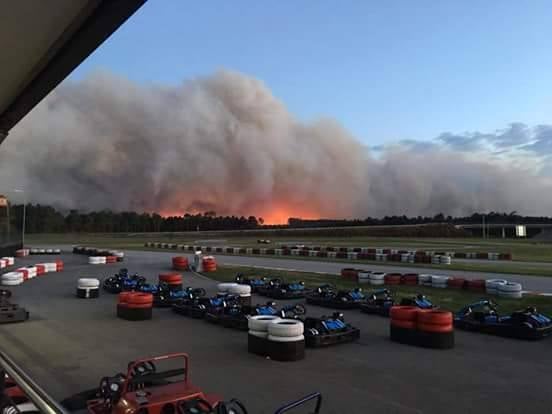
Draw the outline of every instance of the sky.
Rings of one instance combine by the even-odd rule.
[[[223,67],[262,79],[299,119],[308,120],[327,115],[335,117],[361,140],[371,146],[402,140],[426,140],[435,138],[444,132],[461,133],[468,131],[492,132],[506,127],[513,122],[522,122],[531,126],[546,123],[552,102],[552,77],[549,72],[552,62],[550,50],[552,1],[402,1],[380,2],[358,1],[296,1],[262,2],[246,0],[214,2],[151,0],[72,74],[72,78],[79,78],[96,69],[103,68],[140,82],[178,84],[186,79],[207,75]]]

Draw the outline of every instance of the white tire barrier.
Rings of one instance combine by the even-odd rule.
[[[6,268],[8,266],[8,262],[6,260],[2,259],[0,259],[0,269]]]
[[[363,272],[358,272],[358,282],[363,284],[370,283],[370,278],[371,272],[365,271],[361,271]]]
[[[106,264],[106,260],[105,256],[90,256],[88,259],[88,263],[91,264],[95,265],[102,264]]]
[[[250,330],[248,331],[249,335],[251,335],[260,338],[267,338],[268,336],[268,332],[266,331],[260,331]]]
[[[100,280],[93,278],[80,278],[77,283],[77,287],[80,288],[84,289],[89,288],[98,288],[100,284]]]
[[[511,282],[507,282],[507,283],[499,285],[498,290],[498,296],[505,298],[513,298],[517,299],[522,298],[522,285],[519,283]]]
[[[217,286],[217,291],[220,293],[228,293],[231,288],[235,286],[240,286],[236,283],[232,283],[234,282],[230,283],[219,283]]]
[[[18,285],[23,283],[24,279],[24,275],[20,272],[14,271],[15,272],[10,272],[6,273],[1,276],[1,281],[2,285],[13,286]]]
[[[237,284],[236,285],[230,286],[227,291],[230,294],[242,296],[247,295],[247,296],[251,294],[251,286],[247,285],[243,285]]]
[[[38,269],[34,266],[28,266],[23,269],[27,270],[28,274],[28,278],[30,279],[36,277],[37,277],[38,273]]]
[[[350,260],[357,260],[358,258],[358,253],[354,252],[348,252],[347,254],[347,258]]]
[[[280,319],[273,321],[268,324],[268,329],[269,341],[271,337],[280,337],[295,338],[303,335],[304,331],[304,326],[302,322],[298,320],[294,319]]]
[[[369,276],[371,286],[372,285],[384,285],[385,283],[385,276],[386,274],[382,272],[372,272]]]
[[[452,262],[451,257],[449,256],[441,256],[440,259],[440,264],[450,265]]]
[[[48,262],[50,263],[44,263],[45,268],[46,272],[56,272],[57,270],[57,263],[53,262]]]
[[[249,331],[262,332],[266,332],[268,336],[268,324],[281,319],[277,316],[267,315],[258,315],[248,318],[248,325]]]
[[[431,286],[437,288],[446,288],[447,286],[447,282],[449,278],[448,276],[435,275],[431,275]]]
[[[440,256],[438,255],[434,255],[433,257],[432,255],[431,263],[434,264],[440,264]]]
[[[330,258],[336,258],[337,252],[333,251],[331,252],[327,252],[327,257]]]
[[[490,279],[485,281],[486,291],[489,294],[498,295],[498,291],[500,286],[508,283],[508,281],[503,279]]]
[[[7,266],[13,266],[15,263],[15,258],[13,257],[6,256],[1,258],[7,262]]]
[[[267,337],[269,341],[276,342],[297,342],[304,341],[304,339],[305,339],[303,335],[300,335],[292,337],[275,336],[269,334]]]
[[[432,286],[432,275],[428,274],[419,274],[418,279],[418,284],[422,286]]]

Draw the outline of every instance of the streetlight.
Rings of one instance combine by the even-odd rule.
[[[24,195],[23,197],[23,209],[22,228],[22,247],[26,246],[25,245],[25,236],[26,216],[26,200]],[[25,191],[21,189],[13,189],[13,192],[17,193],[21,193],[25,194]]]

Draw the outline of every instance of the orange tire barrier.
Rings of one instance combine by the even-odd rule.
[[[411,321],[396,319],[391,319],[390,323],[393,326],[401,328],[415,330],[417,326],[417,325],[416,321]]]
[[[173,257],[172,260],[173,268],[176,270],[188,270],[189,266],[189,262],[187,257],[179,256],[175,257]]]
[[[153,302],[153,295],[149,293],[133,292],[126,298],[126,303],[129,305],[146,305],[152,306]]]
[[[206,272],[213,272],[217,270],[217,266],[216,261],[213,257],[205,257],[202,259],[202,263],[203,271]]]
[[[169,283],[173,282],[174,283],[178,282],[182,283],[182,276],[180,273],[170,272],[168,273],[163,273],[159,274],[158,278],[159,282],[164,282]]]
[[[58,260],[55,261],[56,265],[56,270],[57,272],[65,270],[64,269],[64,263],[63,261],[58,259]]]
[[[416,322],[419,308],[414,306],[393,306],[390,310],[390,316],[391,320],[396,320],[411,321]]]
[[[459,278],[453,277],[448,279],[447,284],[448,287],[451,288],[461,289],[465,287],[466,281],[467,280],[463,278]]]
[[[115,256],[106,256],[106,264],[112,264],[117,262],[117,257]]]
[[[127,301],[128,297],[133,293],[131,292],[120,292],[118,296],[118,303],[120,304],[127,303]]]
[[[453,332],[453,326],[452,324],[448,325],[442,325],[428,324],[418,323],[417,328],[419,330],[423,332],[436,333],[446,333]]]
[[[447,326],[450,325],[452,326],[453,321],[453,317],[452,313],[448,311],[436,310],[428,310],[425,312],[419,312],[417,316],[417,322],[420,324],[424,324],[443,325]]]
[[[402,279],[402,275],[398,273],[389,273],[384,276],[384,283],[387,285],[398,285],[400,284]]]

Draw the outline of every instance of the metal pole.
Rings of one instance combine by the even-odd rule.
[[[25,238],[26,220],[26,201],[24,198],[23,210],[22,229],[22,246],[24,249],[25,245]]]
[[[482,215],[482,234],[484,240],[485,238],[485,217],[486,216]]]

